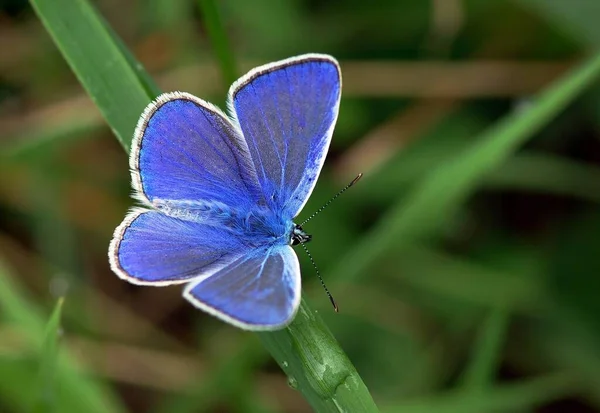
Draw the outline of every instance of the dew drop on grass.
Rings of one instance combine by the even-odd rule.
[[[293,376],[289,376],[288,379],[288,383],[289,387],[295,390],[297,390],[298,386],[298,382],[297,381]]]

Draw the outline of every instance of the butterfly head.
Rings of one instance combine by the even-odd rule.
[[[294,246],[295,245],[303,244],[308,242],[312,239],[312,235],[308,234],[304,231],[300,225],[295,225],[291,235],[290,244]]]

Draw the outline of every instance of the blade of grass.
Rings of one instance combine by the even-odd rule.
[[[568,2],[557,0],[516,0],[515,3],[519,4],[545,19],[554,26],[556,26],[562,31],[569,35],[575,40],[587,46],[593,47],[599,44],[600,40],[600,27],[598,26],[596,18],[600,12],[600,3],[587,0],[573,0]]]
[[[438,232],[449,217],[453,215],[464,201],[477,187],[486,175],[508,158],[514,151],[578,96],[597,80],[600,75],[600,52],[566,75],[542,93],[527,111],[515,111],[498,122],[486,131],[474,143],[461,153],[443,162],[418,182],[404,200],[393,207],[361,241],[356,248],[349,252],[329,276],[347,280],[353,280],[366,273],[369,265],[387,251],[398,246],[398,242],[408,242],[432,236]]]
[[[199,7],[202,13],[203,21],[205,25],[219,64],[225,88],[227,88],[238,78],[234,57],[217,8],[217,5],[214,0],[198,0]]]
[[[493,384],[498,368],[499,359],[507,330],[509,319],[509,313],[506,308],[500,308],[496,307],[491,309],[488,316],[484,319],[478,336],[474,343],[473,349],[472,358],[466,369],[462,378],[462,386],[465,391],[481,392],[486,390]]]
[[[32,412],[52,412],[57,411],[55,396],[55,387],[54,382],[58,350],[58,343],[60,332],[60,325],[62,308],[64,299],[60,298],[57,302],[46,328],[42,351],[41,363],[39,371],[38,390],[34,397],[34,403]]]
[[[101,112],[121,144],[128,150],[134,129],[140,114],[150,99],[154,98],[158,90],[149,79],[142,67],[127,50],[122,43],[89,2],[82,0],[57,1],[47,0],[32,0],[31,4],[45,27],[54,39],[55,43],[79,80]],[[124,106],[130,110],[123,110]]]
[[[62,354],[57,357],[54,374],[56,394],[55,404],[56,410],[62,413],[78,413],[82,412],[99,413],[111,412],[122,413],[126,411],[115,396],[97,380],[93,380],[81,374],[75,364],[67,354]],[[18,327],[18,332],[22,334],[27,346],[32,348],[38,359],[42,357],[44,339],[46,328],[42,311],[34,305],[12,281],[12,276],[0,260],[0,313],[5,320]],[[16,360],[3,357],[0,361],[0,398],[7,400],[18,407],[18,411],[26,411],[32,409],[32,395],[31,388],[21,384],[26,383],[36,383],[36,366],[26,360]],[[28,368],[23,368],[23,363],[27,364]]]
[[[450,114],[429,131],[424,133],[396,156],[372,172],[363,171],[370,181],[368,185],[360,185],[346,196],[388,205],[397,198],[397,193],[406,193],[413,184],[417,182],[442,163],[468,149],[474,140],[473,136],[478,136],[484,129],[487,122],[485,118],[474,115],[474,107],[467,106]],[[600,202],[600,168],[593,164],[574,160],[565,157],[533,150],[525,150],[509,157],[483,177],[482,186],[491,190],[505,189],[527,191],[573,197],[594,202]]]
[[[520,383],[498,386],[481,393],[474,394],[462,391],[453,391],[439,396],[416,399],[409,399],[402,403],[382,408],[383,413],[402,413],[406,412],[415,413],[470,413],[493,412],[512,412],[524,409],[537,407],[542,404],[559,399],[573,392],[577,387],[577,380],[570,374],[556,374],[524,381]]]
[[[391,272],[394,278],[390,280],[390,285],[400,284],[404,289],[408,286],[412,289],[425,291],[434,296],[447,297],[482,308],[502,308],[509,307],[520,314],[533,314],[549,307],[546,288],[536,275],[538,269],[532,268],[522,272],[513,271],[509,272],[491,268],[475,261],[437,249],[407,244],[399,247],[396,254],[380,263],[390,270],[384,272]]]
[[[495,189],[523,190],[578,198],[592,202],[600,203],[600,168],[594,164],[576,161],[555,155],[524,151],[513,156],[489,174],[485,180],[485,188]]]
[[[374,412],[378,411],[369,392],[352,364],[316,311],[311,309],[303,298],[298,314],[290,326],[282,330],[269,333],[259,333],[260,339],[287,375],[291,386],[301,391],[315,410],[321,412]]]
[[[571,197],[597,203],[600,202],[600,168],[594,164],[577,161],[560,156],[530,150],[512,155],[496,168],[485,176],[481,184],[483,188],[490,190],[500,190],[523,191]],[[409,158],[401,156],[369,176],[371,184],[358,187],[350,196],[383,204],[387,204],[397,197],[396,191],[389,191],[389,188],[396,188],[400,193],[404,189],[408,191],[411,184],[421,178],[451,155],[467,147],[468,143],[464,142],[448,149],[442,145],[433,146],[429,149],[413,153]]]
[[[99,22],[103,25],[109,37],[119,49],[119,50],[129,66],[134,73],[141,86],[149,96],[153,99],[160,95],[161,91],[153,79],[144,68],[142,64],[138,61],[129,49],[123,42],[121,38],[117,35],[109,24],[103,19],[101,15],[97,14]],[[89,92],[88,90],[88,95],[92,95]]]
[[[122,53],[121,46],[107,30],[101,18],[85,0],[31,0],[34,7],[63,54],[103,114],[119,140],[127,148],[137,120],[141,112],[154,96],[150,95],[140,74],[143,70],[140,65],[135,71]],[[314,409],[321,412],[360,411],[367,413],[378,411],[372,398],[355,369],[318,315],[303,301],[294,323],[280,332],[260,334],[262,341],[284,370],[298,384],[298,388]]]

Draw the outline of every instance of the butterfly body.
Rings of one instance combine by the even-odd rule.
[[[327,153],[337,115],[341,90],[340,70],[335,60],[327,55],[308,54],[257,67],[231,85],[228,102],[229,116],[213,105],[190,94],[177,92],[163,94],[147,107],[136,127],[130,155],[130,166],[134,196],[142,205],[130,212],[116,229],[109,248],[109,260],[113,271],[120,277],[134,284],[157,286],[185,283],[184,297],[197,307],[238,327],[250,330],[271,330],[281,328],[290,323],[299,307],[301,286],[299,262],[291,246],[310,241],[311,236],[293,222],[312,192]]]
[[[219,228],[227,228],[232,237],[236,237],[251,248],[279,245],[297,245],[292,243],[296,226],[290,219],[285,218],[266,208],[254,208],[250,210],[244,210],[226,205],[220,202],[165,200],[154,200],[153,204],[156,209],[171,217],[201,223]]]

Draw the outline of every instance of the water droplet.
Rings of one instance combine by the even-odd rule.
[[[289,364],[288,363],[287,361],[283,361],[282,363],[282,367],[285,368],[287,368]]]
[[[295,390],[297,390],[298,386],[298,382],[297,381],[293,376],[289,376],[288,379],[288,383],[289,387]]]

